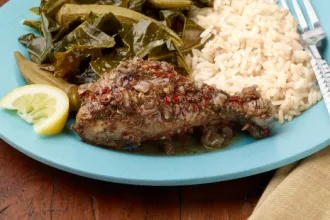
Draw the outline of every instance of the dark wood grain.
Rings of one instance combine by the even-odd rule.
[[[66,173],[44,165],[27,157],[4,142],[0,139],[0,219],[57,219],[61,220],[72,219],[96,219],[100,220],[107,219],[123,220],[130,219],[172,220],[181,219],[185,220],[196,219],[217,219],[244,220],[250,215],[265,186],[273,173],[268,173],[237,180],[205,185],[181,187],[149,187],[122,185],[93,180]]]
[[[68,219],[115,220],[137,220],[141,219],[156,220],[245,220],[251,213],[262,192],[272,175],[272,172],[237,180],[205,185],[181,187],[149,187],[122,185],[97,181],[77,176],[60,171],[42,164],[27,157],[10,146],[0,139],[0,220],[26,219],[30,220],[64,220]],[[8,0],[0,0],[0,6],[4,4]]]
[[[198,219],[214,219],[239,220],[246,219],[251,213],[256,204],[261,193],[271,177],[272,173],[263,174],[238,180],[222,182],[220,183],[196,186],[183,187],[181,192],[182,198],[181,204],[182,218],[183,220]]]

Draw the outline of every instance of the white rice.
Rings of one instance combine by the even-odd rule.
[[[291,14],[285,9],[279,7],[274,3],[264,0],[214,0],[214,9],[210,8],[192,10],[190,15],[192,19],[206,29],[201,35],[203,43],[212,37],[201,50],[194,49],[191,55],[187,55],[187,61],[193,70],[192,77],[196,80],[202,80],[206,83],[233,94],[248,86],[257,85],[263,97],[271,100],[276,108],[276,116],[281,124],[291,120],[322,99],[310,62],[310,57],[299,42],[299,35],[297,31],[297,24]]]

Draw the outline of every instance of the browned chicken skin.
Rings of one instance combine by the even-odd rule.
[[[270,127],[273,117],[272,106],[269,101],[261,98],[255,87],[246,88],[239,94],[231,96],[224,92],[202,83],[192,81],[186,77],[177,74],[172,66],[166,62],[146,61],[139,59],[134,59],[122,63],[115,69],[104,75],[95,83],[81,86],[79,92],[82,102],[82,106],[78,113],[76,123],[73,128],[79,134],[83,141],[96,145],[119,148],[125,146],[138,145],[147,140],[170,140],[171,136],[183,134],[193,128],[203,126],[203,136],[201,140],[206,147],[219,147],[222,143],[221,138],[229,136],[230,130],[233,124],[237,124],[257,138],[262,138],[270,135]]]

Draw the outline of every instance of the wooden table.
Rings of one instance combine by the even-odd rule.
[[[25,219],[44,219],[63,220],[70,219],[113,220],[129,219],[136,220],[142,219],[159,220],[174,220],[178,219],[189,220],[244,220],[249,216],[271,176],[272,172],[267,173],[237,180],[205,185],[180,187],[151,187],[123,185],[103,182],[77,176],[49,167],[31,159],[16,150],[0,139],[0,219],[8,220]]]
[[[10,146],[0,139],[0,220],[33,219],[46,220],[44,219],[59,220],[73,219],[92,220],[115,220],[128,219],[137,220],[141,219],[160,220],[174,220],[178,219],[189,220],[215,220],[219,219],[230,220],[245,220],[250,214],[273,173],[272,172],[237,180],[205,185],[181,187],[149,187],[124,185],[102,182],[77,176],[60,171],[42,164],[27,157]],[[0,6],[4,4],[7,0],[0,0]]]

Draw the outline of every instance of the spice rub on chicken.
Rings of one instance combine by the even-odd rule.
[[[125,146],[139,145],[145,140],[170,140],[172,136],[180,135],[197,127],[202,128],[203,137],[201,137],[202,144],[208,147],[219,147],[223,142],[218,137],[226,137],[226,130],[230,129],[235,125],[248,132],[256,138],[263,138],[270,135],[271,125],[273,118],[272,105],[268,100],[262,99],[255,87],[248,87],[239,94],[232,96],[205,84],[193,81],[186,77],[177,74],[173,67],[166,62],[150,61],[139,59],[133,59],[122,63],[115,69],[103,75],[97,82],[81,86],[79,92],[82,102],[82,106],[77,115],[76,123],[73,127],[83,141],[100,146],[119,148]]]

